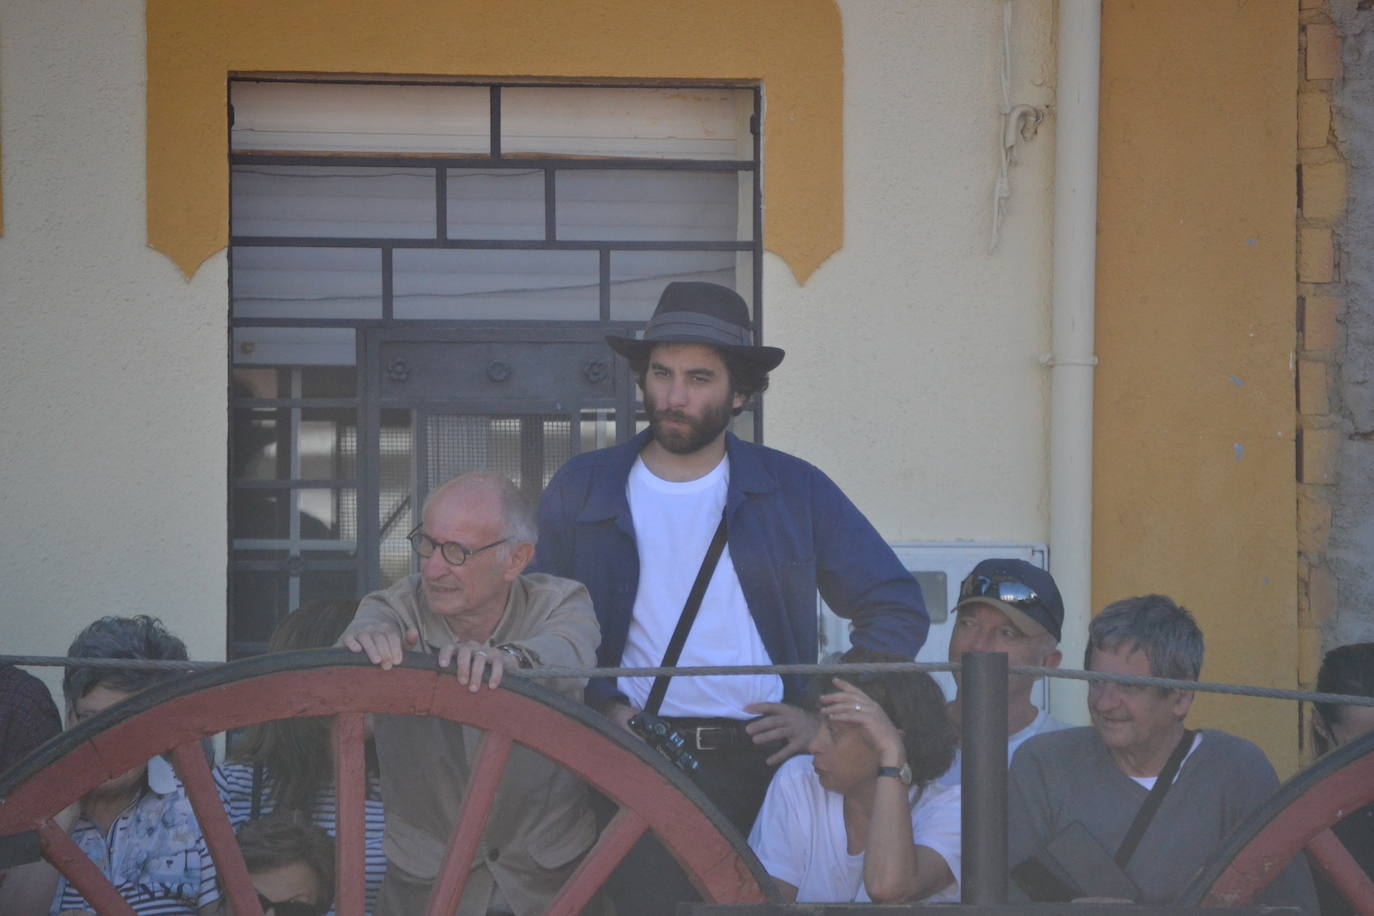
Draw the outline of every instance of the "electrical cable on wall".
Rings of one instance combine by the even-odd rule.
[[[999,171],[994,191],[991,234],[989,254],[996,250],[1011,191],[1009,176],[1010,167],[1016,162],[1015,152],[1018,139],[1029,140],[1033,138],[1044,114],[1039,108],[1025,104],[1012,105],[1010,84],[1012,63],[1011,30],[1013,13],[1011,0],[1003,0],[1002,63],[1000,76],[1002,125],[999,155]]]

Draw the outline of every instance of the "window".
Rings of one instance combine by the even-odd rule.
[[[602,336],[642,329],[664,284],[675,279],[704,279],[734,287],[759,315],[761,232],[758,88],[729,87],[478,85],[238,80],[231,82],[231,331],[230,658],[260,652],[276,621],[303,602],[364,595],[415,570],[406,537],[430,488],[459,472],[485,468],[508,474],[533,500],[568,456],[628,438],[644,420],[633,381]],[[735,433],[758,439],[762,412],[751,410],[736,420]]]

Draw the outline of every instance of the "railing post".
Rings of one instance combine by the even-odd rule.
[[[960,697],[962,740],[962,874],[961,901],[966,904],[998,905],[1007,903],[1007,707],[1008,669],[1006,653],[970,652],[961,655]]]

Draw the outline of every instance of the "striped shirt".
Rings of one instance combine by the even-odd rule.
[[[366,911],[373,912],[377,892],[386,869],[386,859],[382,844],[385,825],[384,809],[380,796],[380,782],[374,777],[370,777],[364,815]],[[214,768],[214,779],[231,824],[237,827],[252,817],[253,764],[243,762],[225,762]],[[311,812],[312,821],[332,836],[336,833],[334,792],[330,788],[318,790]],[[263,774],[259,815],[271,814],[275,805],[271,790],[272,782],[270,774]]]
[[[191,916],[219,899],[215,868],[184,789],[177,782],[165,794],[146,787],[140,797],[118,816],[107,833],[82,815],[72,829],[72,837],[139,916]],[[61,877],[49,913],[56,914],[70,910],[89,911],[93,909],[77,889]]]

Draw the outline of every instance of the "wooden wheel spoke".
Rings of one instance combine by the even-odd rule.
[[[111,916],[135,916],[134,911],[114,886],[68,834],[49,819],[38,825],[37,830],[45,858],[78,889],[89,905],[97,912]]]
[[[336,890],[340,916],[360,913],[365,906],[366,777],[363,726],[366,713],[431,716],[482,733],[466,791],[431,897],[429,913],[453,913],[489,823],[514,742],[556,764],[615,802],[623,810],[588,852],[553,905],[556,912],[572,912],[593,894],[643,832],[652,830],[709,903],[750,903],[776,900],[778,893],[745,843],[695,786],[648,748],[576,701],[519,677],[476,696],[450,689],[452,676],[436,671],[432,658],[411,657],[395,670],[383,672],[344,648],[263,655],[168,680],[136,694],[106,716],[76,725],[0,776],[0,835],[37,831],[43,855],[103,914],[133,913],[96,866],[52,820],[55,813],[105,781],[163,752],[172,756],[202,829],[233,913],[257,914],[256,898],[201,748],[202,739],[231,729],[292,716],[333,717],[339,880]]]
[[[1374,883],[1334,833],[1328,829],[1314,837],[1306,847],[1314,864],[1329,878],[1344,898],[1363,916],[1374,916]]]
[[[365,753],[365,716],[361,713],[341,713],[335,717],[333,725],[333,741],[335,776],[336,894],[334,908],[338,916],[362,916],[365,904],[365,807],[367,784]]]
[[[233,829],[218,794],[206,756],[199,740],[177,746],[171,753],[173,765],[190,801],[215,866],[219,882],[226,894],[231,912],[248,916],[262,916],[262,912]]]
[[[1249,815],[1225,842],[1213,861],[1202,869],[1175,903],[1182,905],[1247,906],[1305,846],[1311,852],[1316,866],[1329,874],[1343,896],[1368,916],[1374,916],[1374,888],[1329,828],[1349,814],[1374,800],[1374,732],[1336,749],[1290,779]]]
[[[601,887],[647,829],[649,825],[640,815],[628,808],[622,808],[610,822],[551,904],[548,912],[549,916],[573,916],[586,906],[597,889]]]
[[[455,912],[462,893],[510,752],[513,740],[510,736],[488,731],[483,735],[473,770],[467,784],[455,828],[431,895],[427,916],[441,916]]]

